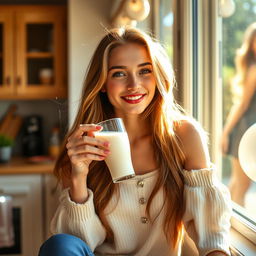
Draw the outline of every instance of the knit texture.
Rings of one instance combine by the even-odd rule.
[[[137,175],[134,179],[128,180],[119,184],[120,192],[119,199],[114,195],[105,211],[109,223],[115,235],[115,240],[114,244],[105,243],[106,234],[105,230],[99,218],[95,213],[93,201],[93,192],[89,189],[89,197],[86,203],[82,204],[77,204],[71,201],[69,195],[69,189],[64,189],[60,197],[60,204],[51,223],[51,229],[54,234],[59,233],[68,233],[79,237],[85,241],[96,255],[122,255],[145,256],[177,256],[181,255],[180,250],[180,246],[174,251],[164,236],[163,225],[165,210],[163,207],[164,201],[164,196],[163,189],[160,189],[152,201],[150,212],[153,222],[151,222],[146,214],[146,205],[155,184],[157,178],[158,170],[154,171],[143,175]],[[224,251],[229,256],[229,236],[231,209],[230,197],[228,189],[218,181],[213,167],[213,168],[188,171],[184,170],[183,172],[185,183],[184,192],[186,208],[183,218],[184,225],[187,232],[194,241],[198,249],[200,255],[205,255],[210,252],[216,250]]]

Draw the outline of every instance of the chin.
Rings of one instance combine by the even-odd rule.
[[[126,114],[135,115],[140,115],[144,113],[145,109],[146,108],[141,109],[128,111],[126,111]]]
[[[140,115],[146,110],[144,109],[130,110],[130,111],[126,109],[127,110],[123,111],[119,109],[120,110],[115,111],[115,112],[118,116],[122,115],[126,116],[135,115]]]

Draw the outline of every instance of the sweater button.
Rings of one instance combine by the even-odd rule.
[[[148,218],[146,217],[141,217],[141,222],[144,224],[148,223]]]
[[[145,204],[146,202],[145,198],[140,198],[139,201],[140,204]]]
[[[137,183],[138,188],[139,187],[143,187],[144,185],[144,181],[143,180],[139,180]]]

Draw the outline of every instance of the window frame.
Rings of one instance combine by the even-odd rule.
[[[182,104],[186,111],[194,116],[202,124],[204,128],[209,134],[211,143],[209,147],[211,158],[217,167],[218,173],[218,177],[221,178],[221,157],[218,153],[219,149],[219,141],[222,131],[222,125],[219,121],[222,116],[222,102],[217,100],[222,98],[222,19],[219,15],[219,0],[176,0],[177,4],[180,5],[178,18],[179,22],[177,31],[179,31],[181,50],[178,54],[181,58],[180,65],[176,68],[179,70],[180,82],[179,87],[182,92],[181,94]],[[232,229],[234,229],[256,246],[256,225],[237,204],[233,203],[233,212],[231,222]],[[197,40],[194,39],[193,31],[197,31]],[[193,15],[197,15],[197,22],[195,22]],[[236,249],[236,243],[233,249],[239,255]],[[196,29],[192,27],[192,24],[197,25]],[[196,51],[193,47],[197,47]],[[197,58],[196,62],[193,58]]]

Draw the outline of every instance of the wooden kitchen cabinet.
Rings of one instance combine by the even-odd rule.
[[[12,209],[11,226],[14,232],[14,245],[9,247],[0,248],[0,255],[21,256],[37,256],[39,249],[44,240],[44,213],[43,209],[44,203],[43,199],[44,195],[42,188],[43,180],[43,176],[36,174],[32,174],[28,175],[0,175],[0,187],[1,195],[11,196],[12,200]],[[2,229],[2,225],[7,223],[1,223],[1,215],[0,217],[0,226]]]
[[[36,256],[42,243],[51,235],[50,230],[50,222],[59,204],[59,197],[61,190],[53,173],[55,162],[30,163],[28,159],[20,157],[12,157],[11,161],[4,164],[0,164],[0,197],[4,195],[12,197],[12,222],[14,230],[15,243],[13,246],[6,248],[0,248],[0,255],[21,256]],[[0,216],[0,234],[4,232],[6,226],[4,221],[3,223],[1,213]]]
[[[35,99],[60,98],[66,97],[67,89],[66,50],[66,8],[63,6],[29,6],[25,5],[21,6],[12,6],[2,5],[0,9],[0,99]]]

